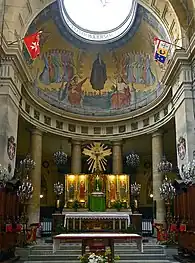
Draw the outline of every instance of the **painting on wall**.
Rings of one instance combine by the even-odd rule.
[[[38,96],[54,106],[74,113],[105,116],[106,115],[113,115],[131,111],[142,106],[146,105],[148,96],[156,96],[161,86],[159,79],[161,74],[160,69],[152,58],[153,47],[149,41],[144,42],[140,41],[140,36],[139,32],[135,34],[131,42],[127,42],[123,47],[115,49],[111,51],[103,50],[89,50],[81,49],[64,39],[60,31],[56,30],[56,25],[52,19],[42,24],[45,33],[42,34],[41,45],[41,56],[29,64],[34,78],[34,90]],[[138,29],[145,32],[148,27],[145,21],[146,16]]]

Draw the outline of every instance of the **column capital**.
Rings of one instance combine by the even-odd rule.
[[[113,141],[112,144],[114,146],[122,146],[123,142],[122,140],[120,141]]]
[[[163,136],[163,131],[161,130],[156,130],[156,131],[152,133],[152,138],[160,136],[158,137],[161,137]]]
[[[72,145],[81,145],[83,143],[81,141],[75,140],[71,140]]]
[[[30,131],[32,135],[37,135],[42,136],[43,134],[43,132],[39,129],[35,127],[30,130]]]

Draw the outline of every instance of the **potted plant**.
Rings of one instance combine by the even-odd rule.
[[[72,207],[74,210],[76,212],[80,206],[80,204],[78,200],[77,199],[73,202]]]
[[[116,200],[114,204],[114,208],[118,211],[120,211],[122,208],[122,202],[120,200]]]

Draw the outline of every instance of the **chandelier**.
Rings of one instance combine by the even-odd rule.
[[[165,156],[163,156],[161,161],[160,162],[158,166],[158,172],[165,174],[170,173],[172,170],[172,163],[168,161],[167,161]]]
[[[132,167],[134,168],[138,167],[140,163],[140,159],[139,155],[133,152],[129,153],[126,157],[126,163],[127,165]]]
[[[35,168],[36,164],[34,160],[32,159],[30,154],[27,154],[25,159],[24,159],[20,161],[20,165],[23,171],[27,173],[27,174],[32,170]]]
[[[67,161],[67,159],[68,157],[66,153],[65,153],[61,150],[57,151],[53,154],[54,161],[57,166],[61,165],[65,165]]]
[[[192,182],[195,177],[195,160],[193,160],[183,166],[181,170],[181,174],[184,181],[184,183],[188,184]]]
[[[33,190],[33,186],[31,182],[28,178],[28,177],[24,180],[23,181],[21,185],[20,185],[18,189],[17,194],[20,200],[20,202],[24,202],[32,198]]]
[[[4,187],[6,186],[7,182],[8,182],[12,179],[12,175],[9,173],[8,169],[4,168],[0,163],[0,185]]]
[[[131,195],[135,197],[139,196],[140,195],[141,185],[142,184],[137,184],[136,182],[133,184],[131,184]]]
[[[165,202],[170,203],[170,199],[171,200],[175,197],[176,193],[175,187],[172,185],[171,180],[166,177],[164,178],[166,179],[164,179],[162,184],[160,188],[159,188],[161,200],[162,198]]]
[[[58,182],[54,184],[54,191],[56,194],[58,196],[62,194],[63,194],[64,189],[64,185],[58,181]]]

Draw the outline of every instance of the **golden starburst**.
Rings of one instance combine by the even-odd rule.
[[[112,154],[111,149],[107,148],[109,147],[103,144],[98,142],[95,142],[89,145],[84,148],[83,153],[85,155],[90,157],[87,160],[89,167],[88,169],[93,173],[95,171],[105,171],[106,169],[107,161],[106,156],[110,156]]]

